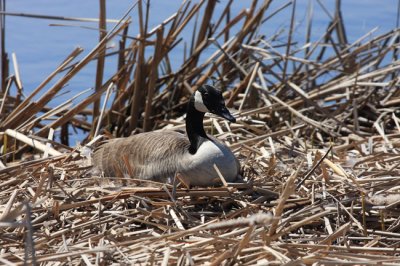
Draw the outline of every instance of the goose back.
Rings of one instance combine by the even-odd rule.
[[[146,179],[164,182],[176,172],[180,167],[179,159],[189,147],[190,143],[186,137],[182,133],[171,131],[166,131],[162,132],[151,132],[139,134],[125,138],[118,138],[109,140],[103,143],[94,150],[93,158],[93,162],[96,168],[106,176],[130,176],[140,179]]]

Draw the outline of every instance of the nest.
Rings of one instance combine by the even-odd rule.
[[[398,80],[400,65],[397,59],[398,29],[374,38],[362,37],[353,43],[347,43],[339,5],[323,36],[318,40],[295,46],[293,38],[294,13],[288,30],[269,38],[257,34],[268,22],[268,18],[290,7],[284,6],[277,10],[269,10],[269,1],[234,14],[230,12],[231,2],[222,7],[222,13],[216,13],[216,1],[196,3],[185,2],[177,13],[153,29],[146,29],[146,7],[140,1],[134,8],[138,10],[141,34],[133,39],[126,35],[130,20],[124,16],[83,59],[77,59],[81,49],[74,50],[40,86],[24,97],[19,75],[3,76],[0,124],[3,152],[0,176],[0,262],[9,265],[38,264],[46,265],[77,264],[210,265],[301,264],[369,264],[394,265],[400,263],[398,247],[400,242],[400,181],[399,177],[400,141]],[[228,104],[238,121],[230,124],[209,115],[204,121],[205,130],[228,144],[242,163],[244,183],[226,183],[221,176],[222,186],[209,188],[190,188],[128,178],[104,177],[93,174],[88,153],[101,133],[109,137],[127,136],[135,129],[134,133],[162,129],[179,130],[184,128],[185,105],[191,92],[211,79],[223,90]],[[72,97],[59,106],[50,108],[53,97],[92,60],[97,60],[96,91],[78,103],[74,103]],[[181,43],[180,34],[184,29],[193,31],[193,43],[183,63],[176,72],[170,64],[170,52]],[[106,42],[116,38],[120,40],[118,69],[112,77],[102,83],[105,57],[112,56],[105,51]],[[84,141],[81,147],[70,148],[69,137],[73,129],[81,130]],[[205,57],[208,47],[215,48],[215,53]],[[56,75],[60,76],[53,86],[47,85]],[[17,95],[10,94],[12,85],[17,88]],[[100,26],[107,20],[101,11]],[[9,64],[3,50],[3,66]],[[193,29],[189,21],[197,21]],[[58,138],[53,141],[54,129]],[[153,54],[144,53],[151,48]]]

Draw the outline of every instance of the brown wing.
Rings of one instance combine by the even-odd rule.
[[[165,131],[163,132],[152,132],[144,133],[125,138],[118,138],[107,141],[95,149],[93,156],[93,163],[96,168],[104,173],[105,176],[122,176],[127,175],[134,178],[145,179],[149,179],[163,181],[169,177],[173,177],[180,165],[180,159],[188,150],[190,144],[186,136],[180,133],[171,131]]]

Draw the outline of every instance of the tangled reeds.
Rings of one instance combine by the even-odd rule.
[[[279,31],[276,36],[262,36],[262,29],[271,17],[288,8],[295,10],[295,5],[285,5],[277,10],[269,10],[270,1],[252,5],[236,14],[230,12],[231,0],[225,5],[221,14],[215,15],[216,1],[184,2],[178,11],[154,29],[148,29],[148,8],[140,0],[134,8],[139,18],[140,35],[133,38],[126,36],[130,21],[124,16],[115,27],[103,34],[97,46],[82,59],[76,58],[83,50],[75,49],[41,85],[25,98],[22,93],[10,94],[10,87],[14,85],[19,93],[23,90],[18,74],[3,77],[0,116],[3,151],[0,175],[0,263],[7,265],[39,264],[48,265],[106,264],[193,265],[203,264],[278,265],[395,265],[399,264],[400,213],[400,142],[398,77],[400,65],[397,59],[399,29],[373,38],[368,33],[353,43],[348,43],[339,4],[324,35],[314,42],[308,36],[303,47],[293,40],[294,14],[288,31]],[[208,116],[204,122],[207,130],[228,144],[243,164],[245,183],[229,183],[213,188],[189,188],[127,178],[108,178],[92,175],[87,154],[102,129],[105,136],[126,136],[133,132],[164,129],[183,129],[185,104],[192,91],[211,79],[225,92],[228,105],[234,112],[238,122],[230,124]],[[50,108],[52,98],[81,70],[92,60],[97,60],[96,90],[77,105],[69,99],[59,106]],[[171,52],[182,40],[179,34],[188,27],[190,21],[194,21],[193,38],[182,65],[175,72],[170,62]],[[118,56],[118,71],[106,82],[101,81],[106,56]],[[82,147],[70,148],[68,141],[70,130],[77,127],[84,131],[85,140]],[[106,42],[119,37],[119,51],[109,55],[105,49]],[[2,54],[2,70],[8,63],[3,45]],[[104,28],[105,18],[103,11],[99,21],[99,28]],[[44,92],[49,81],[61,75],[59,79]],[[204,56],[209,46],[216,50],[212,55]],[[56,131],[59,140],[53,140]]]

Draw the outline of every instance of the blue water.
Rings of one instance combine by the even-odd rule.
[[[79,46],[84,48],[83,57],[98,43],[98,31],[80,27],[97,27],[97,23],[89,22],[74,22],[44,19],[39,19],[11,16],[6,17],[6,47],[11,59],[11,52],[16,53],[17,58],[25,93],[28,94],[56,68],[75,47]],[[354,41],[375,27],[380,27],[371,38],[395,28],[397,16],[397,0],[343,0],[342,5],[342,12],[345,22],[349,43]],[[6,8],[8,12],[24,13],[83,18],[97,18],[99,12],[97,0],[34,0],[8,0]],[[318,40],[325,31],[330,20],[328,15],[321,7],[316,0],[297,0],[295,39],[304,41],[306,25],[306,14],[308,5],[313,4],[313,16],[312,41]],[[94,86],[95,76],[95,63],[94,61],[70,81],[68,85],[63,91],[63,95],[55,98],[50,105],[55,106],[81,91]],[[181,1],[151,0],[149,28],[152,28],[173,14],[180,7]],[[268,37],[281,29],[289,30],[291,6],[262,25],[260,33]],[[131,0],[107,0],[107,18],[119,20],[135,1]],[[172,57],[174,67],[178,68],[183,60],[183,41],[175,50]],[[129,34],[134,37],[138,34],[137,9],[133,9],[130,15],[132,19]],[[116,71],[116,58],[107,57],[105,80]],[[248,0],[234,1],[232,16],[250,5],[252,1]],[[273,1],[266,14],[267,16],[288,1]],[[333,17],[335,0],[321,0],[326,6]],[[188,44],[191,40],[192,27],[190,26],[181,35]],[[115,51],[118,46],[118,40],[108,44],[109,51]],[[216,12],[221,12],[227,0],[221,0]],[[216,50],[212,45],[207,51],[210,55]],[[113,27],[114,23],[108,23],[108,29]],[[50,24],[62,24],[67,26],[55,26]],[[11,64],[10,73],[14,72]],[[286,41],[286,34],[282,41]],[[299,42],[299,46],[304,44]],[[80,140],[76,136],[75,140]]]

